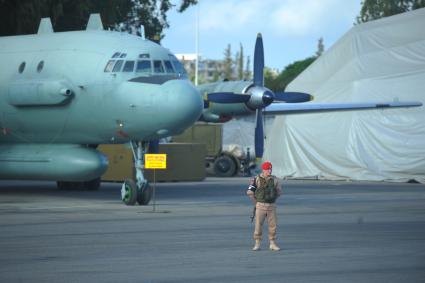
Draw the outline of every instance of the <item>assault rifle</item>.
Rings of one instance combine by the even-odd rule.
[[[251,218],[251,222],[252,224],[255,217],[256,212],[256,208],[254,205],[252,216],[249,218]]]
[[[257,177],[255,177],[250,185],[248,189],[252,191],[255,195],[256,188],[257,190],[256,185],[256,181]],[[256,211],[256,205],[254,204],[253,212],[251,218],[250,216],[251,220],[251,223],[253,223],[255,217]]]

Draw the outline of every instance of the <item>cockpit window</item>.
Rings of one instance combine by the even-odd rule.
[[[119,72],[121,71],[121,67],[122,67],[124,61],[122,60],[117,60],[115,65],[112,71],[113,72]]]
[[[183,66],[178,60],[175,56],[170,54],[169,56],[172,64],[174,67],[174,68],[178,74],[183,76],[187,76],[186,70],[185,70]]]
[[[136,72],[141,73],[151,73],[152,69],[151,65],[151,61],[149,60],[139,60],[138,62],[137,60],[136,71]]]
[[[113,58],[120,58],[118,57],[122,54],[119,52],[115,52],[112,57]]]
[[[126,53],[122,53],[120,56],[120,58],[125,58],[127,54]]]
[[[141,59],[146,58],[150,58],[150,54],[146,53],[142,53],[144,54],[139,54],[139,58],[143,58]]]
[[[134,68],[134,65],[135,61],[126,61],[123,68],[122,72],[133,72]]]
[[[175,73],[174,69],[170,61],[166,60],[164,62],[165,68],[167,73]]]
[[[162,73],[166,72],[164,70],[163,64],[162,66],[162,61],[158,60],[155,60],[153,61],[154,65],[154,72],[157,73]]]
[[[104,72],[111,72],[115,63],[115,60],[109,60],[105,67]]]

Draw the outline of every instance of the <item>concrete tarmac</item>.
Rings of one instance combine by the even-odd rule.
[[[205,182],[183,183],[160,183],[156,185],[156,205],[154,214],[152,205],[128,207],[120,202],[120,183],[103,183],[100,191],[61,191],[51,182],[0,181],[0,282],[140,282],[145,283],[168,282],[404,282],[425,282],[425,186],[420,184],[367,182],[283,181],[283,197],[278,202],[278,242],[283,250],[276,252],[269,251],[266,236],[261,251],[251,252],[253,227],[250,221],[252,206],[245,194],[249,178],[207,178]]]

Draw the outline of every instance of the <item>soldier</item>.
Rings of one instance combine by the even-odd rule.
[[[280,196],[281,192],[280,186],[278,180],[275,176],[271,175],[272,171],[272,165],[269,161],[262,164],[262,172],[252,180],[248,189],[247,194],[255,205],[255,227],[254,236],[255,244],[252,250],[256,251],[260,250],[262,235],[262,228],[265,218],[267,218],[268,224],[268,233],[270,244],[269,248],[273,251],[279,251],[280,249],[275,241],[276,237],[276,231],[277,221],[275,200]]]

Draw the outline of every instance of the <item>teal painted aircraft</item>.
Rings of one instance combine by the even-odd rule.
[[[262,158],[264,145],[263,114],[280,115],[297,114],[318,112],[341,111],[347,111],[369,109],[379,109],[397,107],[415,107],[422,106],[421,102],[414,101],[372,102],[340,103],[319,103],[307,102],[314,98],[310,94],[298,92],[274,92],[264,86],[264,78],[263,74],[264,64],[264,55],[262,35],[258,33],[254,51],[253,81],[228,81],[211,83],[198,86],[199,91],[203,94],[204,100],[204,109],[200,120],[208,122],[226,122],[236,116],[250,115],[256,112],[255,143],[255,154],[258,160]],[[273,103],[275,101],[280,103]]]
[[[69,32],[53,32],[50,19],[42,19],[37,35],[0,37],[0,179],[55,180],[59,187],[65,188],[78,186],[96,190],[100,184],[100,176],[107,170],[108,160],[95,148],[100,144],[130,142],[135,157],[136,181],[126,180],[122,187],[122,199],[126,204],[149,203],[151,189],[143,174],[143,157],[150,143],[164,137],[179,134],[198,120],[204,107],[200,93],[189,81],[183,67],[172,53],[159,45],[143,38],[125,33],[103,30],[99,14],[91,15],[86,30]]]
[[[282,103],[272,104],[274,100],[286,102],[300,102],[310,100],[311,95],[299,93],[274,93],[263,86],[264,57],[261,36],[257,37],[254,59],[254,82],[220,82],[199,87],[200,92],[190,83],[182,66],[168,50],[143,38],[119,32],[104,31],[99,15],[91,15],[86,31],[62,32],[54,33],[49,19],[42,19],[37,35],[0,37],[0,135],[0,179],[55,180],[61,188],[78,187],[97,189],[100,184],[100,177],[106,170],[109,161],[96,149],[98,144],[119,143],[129,143],[134,153],[136,181],[126,180],[122,186],[122,199],[127,204],[148,204],[151,194],[151,189],[143,174],[144,163],[143,156],[158,139],[178,134],[199,119],[211,122],[218,122],[236,115],[257,114],[256,141],[256,155],[261,158],[263,149],[263,111],[274,113],[295,113],[371,108],[420,106],[419,102],[348,104]],[[201,93],[208,95],[204,109]]]

